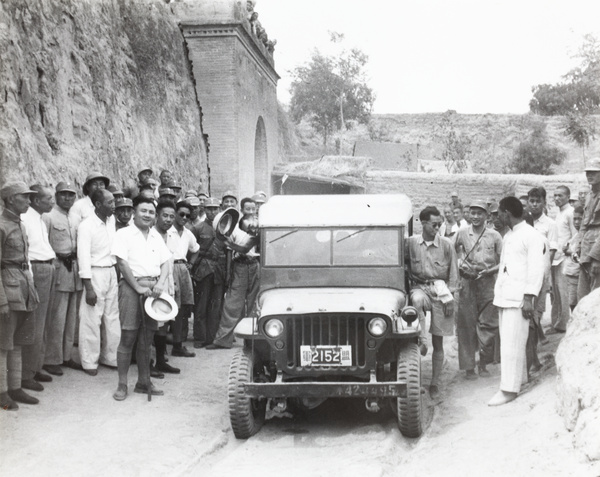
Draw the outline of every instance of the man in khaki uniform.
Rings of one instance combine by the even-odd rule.
[[[461,287],[457,320],[457,326],[459,357],[459,368],[466,371],[467,380],[476,378],[475,370],[475,354],[479,351],[479,376],[490,376],[485,366],[494,361],[494,345],[498,332],[498,310],[493,305],[494,289],[502,248],[502,237],[495,230],[486,228],[487,213],[486,204],[481,201],[474,201],[470,206],[471,226],[458,230],[455,246],[458,257],[461,280]]]
[[[45,337],[46,345],[44,360],[44,369],[52,374],[62,375],[61,365],[77,369],[82,369],[72,358],[73,345],[75,337],[78,303],[80,299],[83,286],[78,274],[77,249],[77,230],[69,217],[69,212],[75,201],[76,193],[74,186],[67,182],[60,182],[55,189],[56,206],[48,213],[43,215],[43,219],[47,226],[50,244],[56,254],[54,292],[53,301],[46,325]]]
[[[592,291],[600,286],[600,158],[592,158],[585,169],[587,180],[591,187],[591,192],[588,194],[584,208],[584,215],[580,229],[581,241],[578,252],[581,266],[578,285],[578,300],[580,300]]]
[[[0,217],[0,407],[5,410],[17,410],[18,406],[15,401],[30,404],[37,404],[39,400],[25,393],[21,387],[22,360],[21,355],[21,346],[33,344],[36,323],[33,314],[38,304],[38,297],[29,266],[27,234],[19,216],[28,210],[30,202],[29,196],[35,193],[22,182],[11,182],[4,185],[0,192],[5,207]]]
[[[425,356],[427,349],[423,342],[426,338],[425,331],[425,315],[427,311],[431,312],[430,332],[432,336],[433,349],[432,364],[432,378],[429,391],[432,398],[439,398],[439,384],[444,360],[443,337],[454,335],[454,301],[453,294],[458,288],[458,268],[455,250],[450,239],[441,236],[437,233],[443,222],[441,214],[436,207],[427,207],[421,211],[419,218],[423,227],[422,235],[415,235],[407,239],[407,260],[410,265],[411,279],[413,283],[410,293],[411,302],[418,312],[421,329],[421,337],[420,341],[421,353]]]

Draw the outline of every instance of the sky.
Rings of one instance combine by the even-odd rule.
[[[532,95],[531,87],[538,84],[558,82],[579,61],[572,58],[582,43],[584,34],[593,33],[600,37],[600,0],[594,0],[363,0],[257,0],[255,9],[270,39],[276,39],[275,66],[281,78],[278,85],[278,98],[284,103],[289,103],[290,70],[309,61],[312,51],[316,48],[325,53],[332,52],[328,31],[344,33],[346,48],[358,47],[370,57],[367,67],[369,83],[376,95],[373,113],[414,113],[441,112],[451,109],[463,114],[490,113],[526,113]]]

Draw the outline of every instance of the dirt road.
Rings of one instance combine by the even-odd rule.
[[[0,412],[0,476],[179,476],[190,475],[213,476],[386,476],[390,475],[533,476],[563,476],[592,477],[600,474],[600,463],[592,464],[572,448],[570,436],[555,411],[555,370],[550,353],[556,348],[558,338],[554,335],[550,344],[543,348],[548,357],[546,366],[514,403],[498,408],[489,408],[486,403],[498,388],[499,366],[489,367],[493,377],[466,382],[457,369],[455,340],[448,341],[442,401],[434,403],[425,395],[427,426],[421,439],[406,439],[399,434],[393,414],[386,409],[377,414],[368,413],[360,400],[330,400],[304,417],[272,416],[258,435],[246,441],[237,441],[230,430],[226,394],[227,373],[232,351],[200,351],[194,359],[171,358],[171,364],[182,367],[182,374],[155,381],[166,393],[148,402],[145,395],[131,393],[135,379],[135,366],[130,373],[130,394],[125,402],[116,402],[111,397],[116,385],[116,371],[101,367],[96,378],[68,369],[37,395],[42,402],[36,406],[21,405],[17,412]],[[431,354],[424,359],[424,383],[429,383]]]

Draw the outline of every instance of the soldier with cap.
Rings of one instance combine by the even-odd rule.
[[[498,313],[493,304],[494,294],[494,286],[497,275],[502,246],[502,238],[499,233],[486,227],[487,213],[486,204],[482,201],[473,201],[470,206],[471,225],[458,231],[455,243],[461,279],[461,286],[457,319],[457,328],[459,359],[459,369],[466,371],[466,379],[476,379],[475,366],[475,355],[479,351],[479,376],[489,376],[486,366],[494,361],[494,345],[498,331]]]
[[[162,201],[170,201],[175,202],[177,195],[173,189],[169,188],[161,188],[163,187],[159,188],[159,199]]]
[[[35,286],[39,299],[39,304],[34,313],[35,327],[34,342],[30,345],[25,345],[22,350],[23,364],[23,388],[41,391],[43,386],[36,381],[47,382],[53,380],[50,376],[42,372],[44,361],[45,346],[44,335],[52,301],[55,272],[54,262],[56,255],[49,242],[47,224],[42,220],[42,215],[51,211],[54,205],[54,195],[52,189],[39,185],[35,185],[30,188],[37,192],[31,199],[31,206],[26,213],[21,216],[27,233],[29,244],[29,258]],[[59,375],[63,373],[59,367],[55,375]]]
[[[114,184],[110,184],[108,188],[108,190],[112,193],[115,200],[116,201],[120,200],[120,199],[124,198],[124,192],[115,185]]]
[[[19,405],[14,401],[30,404],[37,404],[39,400],[24,392],[22,388],[22,367],[21,346],[33,344],[35,325],[33,313],[38,304],[38,299],[29,265],[27,234],[19,216],[29,209],[30,195],[37,193],[29,189],[24,182],[8,182],[0,190],[0,196],[5,204],[0,219],[0,407],[5,410],[17,410]]]
[[[591,187],[591,193],[587,196],[584,208],[584,213],[579,233],[581,236],[581,241],[577,250],[580,261],[580,270],[577,295],[579,301],[593,290],[600,286],[600,157],[590,159],[585,169],[587,181]]]
[[[129,198],[123,198],[123,199],[115,201],[115,222],[116,230],[129,226],[133,215],[133,201]]]
[[[238,201],[237,197],[233,191],[229,190],[223,193],[221,206],[222,210],[226,210],[226,209],[231,207],[233,208],[237,208],[238,202]]]
[[[43,215],[43,219],[47,226],[49,241],[57,257],[55,264],[55,283],[52,304],[46,327],[45,339],[46,345],[44,360],[44,369],[52,374],[61,375],[60,365],[67,366],[76,369],[82,369],[72,358],[72,354],[77,322],[77,312],[83,286],[79,274],[77,258],[77,230],[69,220],[69,210],[73,206],[76,196],[76,192],[72,184],[68,182],[59,182],[55,189],[56,206],[48,213]]]
[[[205,217],[203,205],[204,199],[202,200],[197,197],[192,197],[185,198],[185,202],[188,206],[190,211],[190,215],[189,220],[185,223],[186,228],[191,230],[193,226],[197,226],[203,221]]]
[[[138,179],[138,183],[141,183],[140,184],[153,175],[153,172],[151,168],[147,166],[144,166],[138,173],[137,175]]]
[[[177,201],[181,196],[182,187],[173,179],[169,181],[167,185],[168,189],[172,190],[175,195],[175,199],[173,200]]]
[[[206,219],[200,225],[192,227],[192,232],[195,236],[200,247],[200,252],[195,266],[192,270],[192,278],[194,282],[194,318],[193,331],[195,348],[201,348],[212,343],[219,326],[223,299],[226,283],[226,250],[224,242],[217,235],[213,227],[213,221],[220,209],[221,204],[218,198],[208,197],[205,202]]]
[[[149,177],[140,182],[139,187],[139,193],[141,194],[144,190],[148,190],[151,191],[152,195],[156,198],[158,197],[158,182],[154,179],[150,177]]]
[[[84,197],[76,201],[69,211],[71,221],[74,227],[78,227],[82,220],[94,214],[95,207],[90,198],[91,194],[96,190],[101,189],[107,189],[110,184],[109,178],[98,172],[94,172],[87,176],[83,188],[82,186]]]
[[[262,191],[258,191],[252,196],[252,200],[255,202],[256,206],[256,215],[257,217],[261,206],[265,204],[267,202],[267,198],[266,194]]]

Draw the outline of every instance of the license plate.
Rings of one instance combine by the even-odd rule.
[[[350,345],[336,346],[322,345],[324,346],[311,346],[304,345],[300,346],[301,356],[301,366],[352,366],[352,348]]]

